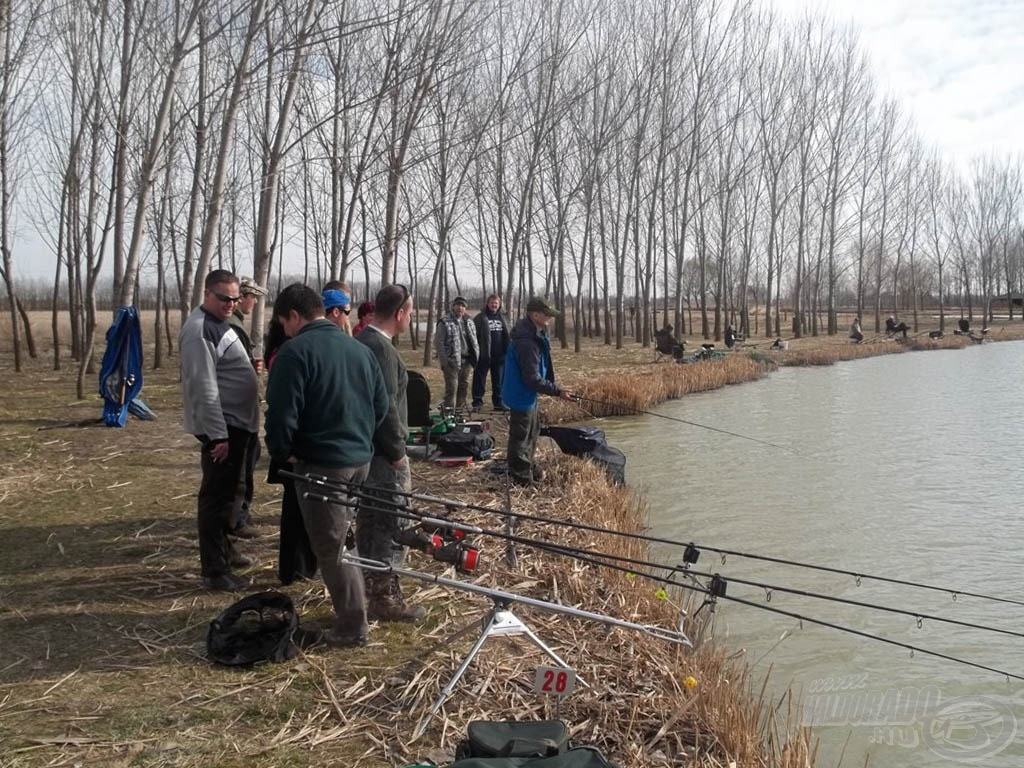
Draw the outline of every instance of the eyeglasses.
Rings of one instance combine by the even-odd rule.
[[[334,307],[338,312],[347,316],[351,313],[351,307]]]
[[[226,303],[236,303],[240,301],[242,297],[240,296],[232,296],[211,291],[212,294],[220,301]]]

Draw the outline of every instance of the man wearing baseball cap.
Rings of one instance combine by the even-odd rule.
[[[351,311],[351,299],[348,293],[340,288],[326,288],[322,294],[325,317],[347,334],[351,336],[349,321],[349,315]]]
[[[254,438],[250,444],[245,458],[244,481],[244,492],[236,496],[235,503],[232,511],[230,535],[239,538],[251,539],[259,535],[252,523],[250,511],[254,494],[254,472],[261,453],[259,441]],[[257,374],[262,371],[262,361],[253,357],[253,345],[247,326],[249,318],[259,298],[266,295],[267,291],[251,277],[242,277],[239,282],[239,298],[232,315],[228,321],[237,334]],[[240,562],[248,558],[239,556],[235,559]]]
[[[516,323],[511,334],[511,351],[507,356],[501,394],[503,404],[510,409],[509,438],[507,456],[508,469],[511,481],[518,485],[529,487],[541,479],[541,472],[534,464],[534,454],[540,427],[537,405],[538,393],[572,400],[573,393],[556,386],[547,327],[551,318],[559,316],[560,312],[543,297],[531,297],[526,306],[526,316]]]

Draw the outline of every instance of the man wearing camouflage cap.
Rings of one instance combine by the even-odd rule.
[[[504,405],[510,409],[509,437],[507,462],[511,481],[518,485],[530,487],[540,480],[540,471],[534,464],[534,454],[540,427],[537,405],[538,393],[572,400],[572,392],[556,386],[547,327],[551,318],[561,314],[545,298],[533,297],[527,303],[525,316],[516,323],[511,333],[511,351],[507,356],[501,394]]]

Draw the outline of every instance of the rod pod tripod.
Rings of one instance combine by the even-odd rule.
[[[478,638],[456,671],[442,690],[429,711],[414,733],[414,738],[421,736],[446,699],[453,693],[459,681],[489,637],[524,635],[560,667],[568,668],[570,666],[538,637],[536,633],[512,612],[510,605],[513,601],[507,596],[490,595],[493,606],[482,622],[482,630]],[[466,627],[455,634],[455,638],[470,628]],[[577,682],[586,687],[587,683],[578,677]]]

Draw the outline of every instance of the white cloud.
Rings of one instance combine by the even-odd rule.
[[[885,91],[895,96],[914,118],[920,133],[926,142],[937,145],[946,156],[964,166],[973,156],[992,153],[1024,155],[1024,0],[869,0],[766,0],[767,5],[788,16],[808,10],[825,14],[839,22],[852,21],[861,31],[861,41],[871,57],[876,78]]]

